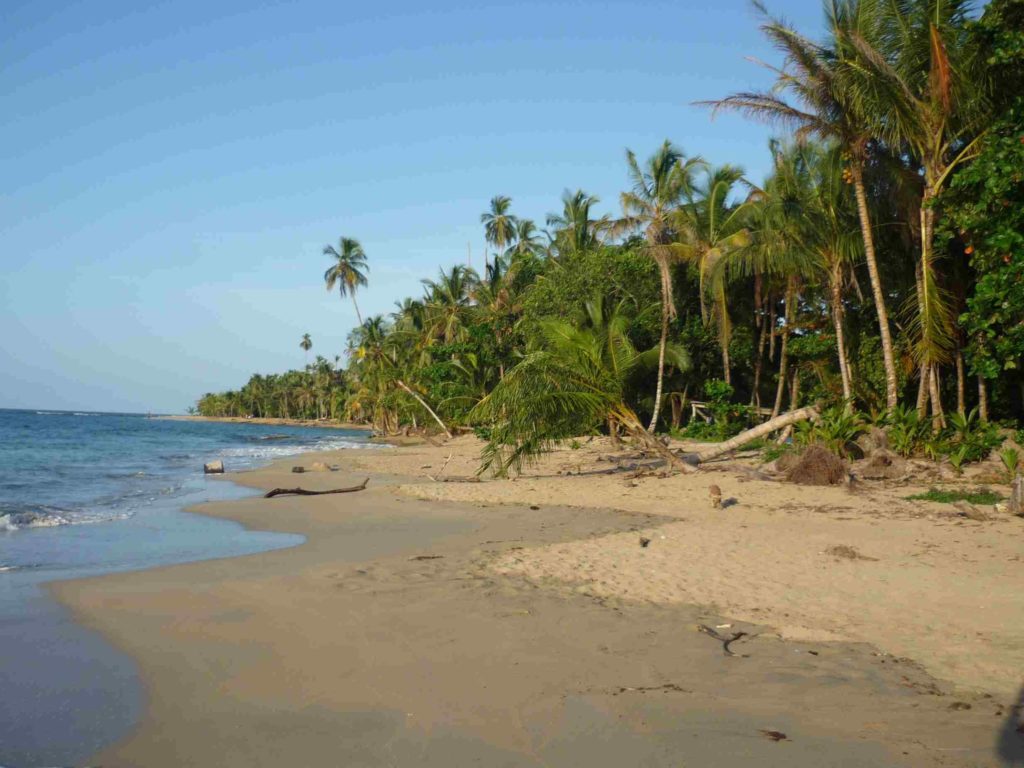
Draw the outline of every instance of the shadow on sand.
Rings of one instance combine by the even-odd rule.
[[[999,732],[996,748],[998,756],[1005,766],[1024,765],[1024,686],[1022,686],[1015,702],[1008,710],[1003,724]]]

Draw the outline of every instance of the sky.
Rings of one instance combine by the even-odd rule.
[[[779,62],[760,35],[750,0],[651,2],[242,2],[219,0],[60,2],[4,0],[0,18],[0,407],[181,413],[203,393],[238,387],[252,374],[302,367],[301,335],[311,333],[314,354],[339,355],[356,317],[351,302],[324,290],[325,246],[343,235],[361,240],[370,262],[369,286],[357,295],[364,316],[393,311],[396,300],[422,294],[420,280],[468,257],[480,268],[485,244],[479,219],[494,194],[511,196],[513,213],[542,223],[547,213],[559,210],[562,190],[581,188],[601,198],[598,213],[618,213],[618,195],[626,186],[625,148],[645,158],[666,138],[713,163],[739,163],[756,182],[767,172],[770,129],[729,114],[715,118],[692,102],[770,85],[770,74],[749,58]],[[781,0],[768,6],[814,37],[821,31],[819,3]]]

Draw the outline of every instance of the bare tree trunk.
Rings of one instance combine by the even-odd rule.
[[[934,431],[944,428],[946,423],[942,406],[940,385],[941,385],[939,368],[936,364],[932,364],[929,382],[929,386],[931,398],[932,418]]]
[[[357,317],[358,322],[361,327],[363,325],[363,321],[355,296],[355,289],[350,290],[352,300],[355,310]]]
[[[751,404],[759,409],[761,404],[759,391],[763,367],[764,354],[766,341],[766,336],[772,332],[765,328],[763,323],[759,331],[759,336],[757,348],[757,356],[755,363]]]
[[[619,436],[619,430],[617,422],[613,416],[608,416],[607,422],[607,426],[611,443],[613,446],[618,447],[621,443]]]
[[[818,412],[815,406],[809,406],[793,411],[787,412],[757,426],[745,431],[734,437],[697,454],[698,463],[706,462],[735,450],[750,442],[765,436],[775,431],[809,419],[813,420],[818,417]]]
[[[441,427],[450,440],[453,436],[445,424],[429,405],[425,402],[423,398],[411,389],[400,379],[396,379],[396,384],[414,398],[419,404],[425,408],[428,412]]]
[[[662,275],[662,321],[659,345],[659,353],[655,401],[651,420],[647,430],[650,434],[654,432],[659,415],[663,391],[664,368],[669,322],[669,307],[667,303],[669,297],[665,295],[667,289],[665,277]]]
[[[780,348],[779,378],[771,419],[775,418],[780,414],[787,378],[788,356],[788,339],[793,320],[793,306],[795,302],[796,286],[796,278],[791,276],[788,280],[785,301],[785,326],[782,331],[782,339]]]
[[[919,387],[916,406],[919,419],[924,419],[927,415],[927,411],[929,395],[930,368],[922,363],[919,369]]]
[[[987,390],[985,380],[981,375],[977,376],[979,406],[979,417],[982,423],[987,423],[989,419]]]
[[[956,357],[957,389],[957,411],[962,418],[966,415],[965,386],[965,378],[964,363],[962,351],[958,346]]]
[[[890,411],[895,408],[898,402],[898,384],[894,359],[893,347],[884,295],[879,274],[865,186],[863,178],[863,168],[859,161],[854,160],[851,166],[860,225],[873,295],[877,313],[886,379],[886,389],[887,407]]]
[[[833,268],[831,278],[832,312],[837,344],[837,352],[842,384],[844,401],[848,410],[853,408],[853,400],[851,380],[848,361],[846,352],[843,325],[843,315],[841,279],[841,266],[837,263]]]
[[[769,319],[769,353],[768,357],[769,361],[774,361],[775,357],[776,335],[776,323],[777,322],[775,301],[772,301],[770,306]]]

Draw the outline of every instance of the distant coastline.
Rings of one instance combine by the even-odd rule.
[[[371,431],[373,429],[367,425],[331,419],[315,420],[289,419],[283,418],[233,417],[229,416],[217,417],[194,415],[155,415],[151,418],[157,419],[181,421],[210,422],[243,423],[266,425],[278,425],[327,428]]]

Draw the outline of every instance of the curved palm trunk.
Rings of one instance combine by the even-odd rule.
[[[351,291],[351,296],[357,317],[358,322],[361,327],[363,322],[360,311],[358,305],[356,301],[355,294],[354,290]]]
[[[870,217],[863,177],[863,169],[859,162],[853,162],[851,167],[861,232],[865,248],[865,253],[878,320],[886,380],[886,393],[887,407],[890,411],[898,404],[898,388],[892,341],[884,295],[878,269]]]
[[[852,409],[853,405],[852,385],[844,338],[842,297],[841,292],[841,267],[837,263],[833,268],[830,278],[830,286],[832,297],[832,313],[837,345],[837,352],[843,391],[843,395],[847,410]]]
[[[654,407],[651,420],[647,428],[648,433],[653,433],[655,429],[659,416],[663,391],[664,368],[669,322],[668,308],[663,300],[662,315],[662,324],[659,345],[659,352],[657,378]]]
[[[651,421],[647,428],[648,433],[653,433],[657,424],[660,412],[663,394],[664,372],[665,357],[670,316],[673,309],[671,291],[671,277],[667,265],[659,259],[659,266],[661,281],[662,303],[662,323],[659,344],[659,355],[655,399]]]
[[[453,436],[445,424],[430,406],[426,403],[424,399],[410,388],[400,379],[396,379],[396,384],[416,400],[420,405],[424,407],[439,425],[450,440]]]

